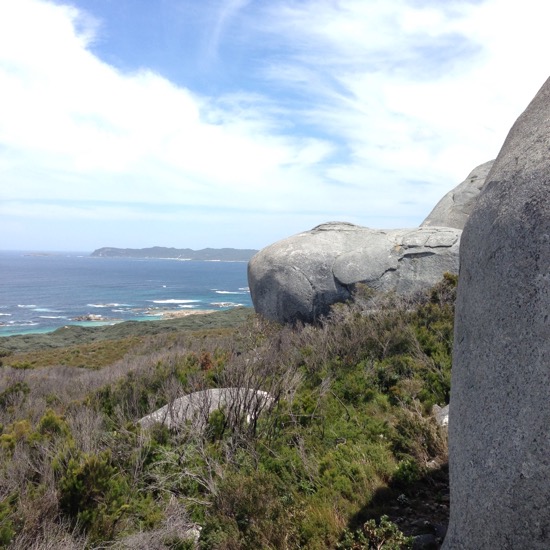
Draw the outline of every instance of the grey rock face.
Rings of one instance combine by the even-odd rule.
[[[466,549],[550,549],[550,143],[550,83],[549,79],[513,126],[497,158],[464,232],[461,247],[461,264],[456,313],[454,360],[451,387],[450,450],[451,512],[449,531],[444,546],[445,550]]]
[[[171,429],[176,428],[186,422],[191,422],[197,430],[201,430],[205,428],[211,413],[215,410],[223,408],[227,416],[238,417],[255,418],[274,401],[267,392],[258,390],[242,388],[217,388],[192,393],[184,396],[148,415],[137,422],[143,427],[146,428],[158,423],[163,424]]]
[[[299,320],[310,321],[327,312],[332,304],[349,298],[356,283],[360,282],[380,291],[395,290],[400,293],[410,293],[427,288],[437,282],[445,271],[458,272],[458,252],[461,230],[444,227],[424,227],[413,229],[375,230],[342,222],[331,222],[278,242],[264,249],[254,256],[249,263],[248,276],[251,295],[256,311],[269,319],[284,323]]]
[[[427,218],[422,222],[421,226],[443,226],[463,229],[467,220],[476,204],[477,198],[486,180],[486,178],[495,160],[493,160],[476,167],[468,176],[464,181],[444,196],[437,204]]]

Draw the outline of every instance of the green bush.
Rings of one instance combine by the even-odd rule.
[[[37,427],[37,431],[40,435],[48,437],[61,436],[69,436],[70,430],[64,418],[58,415],[52,410],[48,409],[39,422]]]
[[[67,515],[74,520],[76,525],[90,533],[95,538],[108,538],[114,534],[116,524],[121,518],[128,508],[127,499],[129,488],[124,479],[111,464],[110,453],[106,451],[98,455],[84,455],[70,459],[58,483],[60,495],[59,501],[61,510]]]
[[[338,545],[338,549],[343,550],[404,550],[412,547],[412,537],[406,537],[395,524],[391,522],[387,516],[382,516],[377,526],[375,520],[370,520],[365,523],[361,529],[354,532],[346,531],[341,541]]]
[[[243,472],[237,471],[229,473],[220,484],[212,508],[208,514],[205,526],[201,534],[201,548],[239,548],[248,549],[293,547],[292,541],[296,539],[296,526],[292,523],[293,507],[289,501],[289,487],[284,487],[275,475],[258,470]]]
[[[207,431],[207,437],[212,441],[220,440],[222,439],[227,428],[227,419],[225,414],[222,409],[215,409],[209,416],[208,420]]]
[[[27,383],[18,381],[10,385],[4,390],[0,393],[0,410],[5,409],[10,406],[17,404],[21,405],[23,401],[30,391],[30,389]]]
[[[417,462],[411,458],[406,458],[400,462],[393,476],[393,482],[404,485],[408,485],[420,480],[424,473]]]
[[[15,536],[16,532],[12,516],[17,500],[17,496],[15,493],[0,501],[0,548],[7,548]]]

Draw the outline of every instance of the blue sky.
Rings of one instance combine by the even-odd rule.
[[[0,249],[43,250],[91,250],[104,246],[129,247],[163,246],[260,248],[326,221],[341,220],[381,229],[417,226],[444,194],[465,178],[472,168],[496,156],[511,125],[549,75],[544,63],[550,44],[545,3],[538,0],[229,0],[17,0],[0,2]]]

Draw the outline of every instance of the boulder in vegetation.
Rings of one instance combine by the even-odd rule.
[[[148,427],[160,423],[170,429],[176,428],[188,422],[195,424],[200,429],[204,429],[208,423],[214,411],[221,410],[225,416],[236,420],[242,418],[249,422],[258,417],[261,412],[273,402],[273,398],[265,391],[243,388],[215,388],[192,393],[179,398],[141,419],[138,423],[143,427]]]

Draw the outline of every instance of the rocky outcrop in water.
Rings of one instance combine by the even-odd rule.
[[[456,311],[454,358],[451,389],[450,450],[451,516],[444,550],[513,549],[545,550],[550,548],[550,440],[548,436],[550,411],[550,78],[513,126],[492,168],[462,237],[460,257],[461,264]]]

